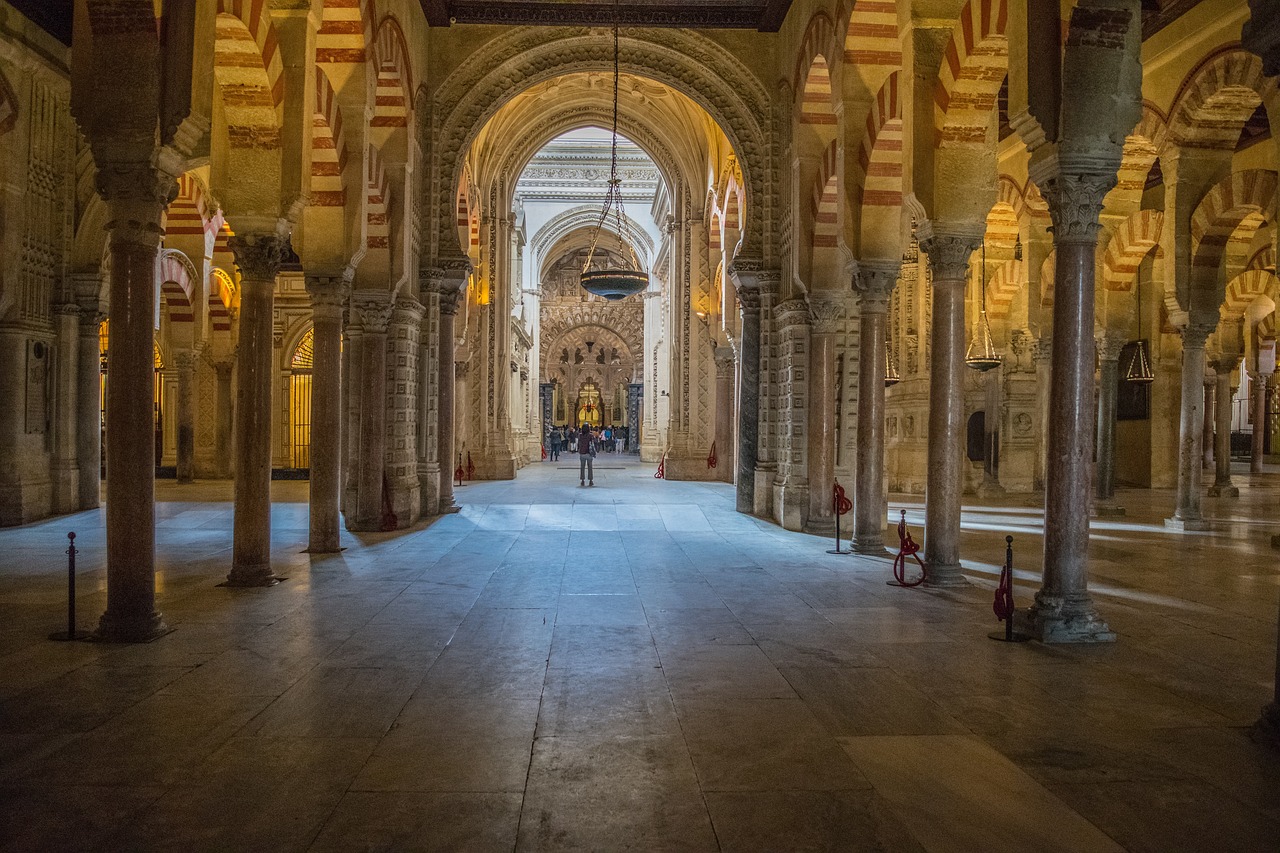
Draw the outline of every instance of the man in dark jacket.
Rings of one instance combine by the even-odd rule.
[[[578,432],[577,441],[577,449],[580,460],[580,485],[593,486],[593,460],[596,453],[596,442],[589,425],[584,424]]]

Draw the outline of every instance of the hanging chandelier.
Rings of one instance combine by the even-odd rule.
[[[901,380],[896,366],[893,360],[890,349],[886,345],[886,359],[884,385],[887,388],[897,384]]]
[[[985,297],[986,291],[985,256],[985,238],[982,244],[981,276],[982,298],[979,319],[974,331],[974,336],[966,352],[965,361],[966,365],[980,372],[985,372],[999,366],[1003,362],[995,348],[986,311]]]
[[[608,186],[599,219],[592,235],[590,246],[580,277],[580,284],[587,291],[611,301],[619,300],[647,289],[649,282],[648,275],[642,270],[632,247],[624,239],[626,219],[617,162],[619,83],[619,47],[618,4],[615,0],[613,28],[613,82],[611,164]],[[612,216],[619,256],[624,264],[629,258],[631,267],[624,268],[611,265],[602,269],[591,269],[602,232]]]
[[[1138,338],[1136,342],[1137,345],[1125,375],[1125,381],[1135,383],[1145,384],[1153,382],[1155,377],[1151,366],[1146,341],[1142,336],[1142,307],[1141,280],[1139,276],[1137,286]]]

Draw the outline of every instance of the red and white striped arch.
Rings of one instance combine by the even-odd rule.
[[[1277,79],[1264,77],[1261,59],[1236,45],[1209,56],[1190,72],[1183,83],[1170,114],[1169,127],[1172,138],[1179,145],[1233,151],[1238,141],[1242,127],[1260,103],[1274,104],[1277,92]]]
[[[992,319],[1006,319],[1010,316],[1012,305],[1018,294],[1026,285],[1026,266],[1024,261],[1011,259],[999,265],[989,280],[987,290],[987,312]]]
[[[316,40],[315,60],[318,64],[335,65],[363,65],[367,58],[367,48],[373,41],[372,26],[376,16],[373,0],[324,0],[321,21]]]
[[[1139,202],[1146,185],[1146,180],[1153,164],[1163,151],[1167,142],[1167,119],[1153,103],[1144,100],[1142,117],[1139,123],[1126,138],[1117,177],[1117,183],[1109,195],[1109,199],[1125,199],[1134,203]]]
[[[1258,269],[1267,270],[1275,273],[1277,269],[1277,258],[1276,247],[1273,245],[1266,245],[1259,249],[1246,264],[1246,269]]]
[[[190,237],[203,237],[212,226],[207,207],[206,194],[200,181],[196,176],[189,172],[179,176],[177,183],[178,194],[166,209],[165,230],[166,238],[189,236]]]
[[[231,148],[273,148],[280,146],[284,81],[277,37],[269,15],[269,4],[263,0],[218,0],[214,52],[214,74],[221,89]]]
[[[935,127],[939,144],[985,145],[987,126],[1007,69],[1007,40],[1005,34],[1008,16],[1006,0],[970,0],[963,9],[946,48],[934,94]]]
[[[856,0],[853,5],[844,44],[844,62],[865,69],[876,67],[896,71],[901,66],[902,58],[898,27],[897,3],[891,1]],[[864,69],[864,76],[871,77]]]
[[[839,237],[838,206],[838,174],[839,152],[838,140],[833,139],[823,154],[813,189],[811,201],[811,214],[813,218],[813,247],[818,248],[832,248],[837,246]]]
[[[158,260],[158,277],[161,284],[161,299],[167,310],[169,320],[173,323],[191,323],[194,319],[192,295],[195,291],[195,273],[191,263],[182,252],[172,249],[162,250]]]
[[[1274,219],[1277,178],[1276,172],[1261,170],[1242,170],[1234,172],[1208,192],[1192,214],[1191,225],[1191,265],[1193,270],[1216,272],[1220,268],[1228,242],[1238,226],[1250,213],[1260,213],[1264,219]]]
[[[1272,312],[1261,319],[1255,327],[1257,336],[1260,341],[1274,341],[1276,338],[1276,312]]]
[[[1115,292],[1126,292],[1131,290],[1141,264],[1146,255],[1158,247],[1163,225],[1164,213],[1154,210],[1140,210],[1131,215],[1113,231],[1103,254],[1103,290]]]
[[[234,254],[229,246],[229,240],[234,234],[228,223],[223,221],[215,238],[212,256],[212,264],[230,273],[236,269]]]
[[[1280,282],[1273,273],[1261,270],[1249,270],[1238,275],[1228,283],[1221,311],[1222,318],[1230,319],[1242,317],[1251,304],[1260,297],[1264,296],[1275,302],[1280,298]]]
[[[826,13],[820,12],[812,17],[807,27],[798,52],[793,74],[797,95],[800,99],[799,110],[801,124],[836,124],[830,64],[827,60],[839,43],[835,36],[835,29],[831,19]]]
[[[210,327],[213,332],[231,332],[231,322],[230,309],[234,303],[235,293],[235,286],[231,275],[222,269],[215,267],[210,272],[208,303]]]
[[[346,199],[343,177],[348,157],[344,134],[341,108],[334,90],[324,70],[316,65],[316,105],[313,117],[311,189],[310,204],[317,207],[342,207]]]
[[[858,162],[862,173],[862,203],[864,207],[898,208],[902,200],[902,151],[903,147],[901,105],[898,86],[899,74],[895,70],[886,80],[877,94],[866,121],[866,132],[860,149]]]
[[[366,245],[369,250],[388,249],[390,244],[389,237],[390,233],[387,211],[389,192],[389,186],[380,154],[376,146],[370,145],[368,151],[366,182],[367,199],[366,210]]]
[[[406,41],[399,25],[393,17],[386,16],[379,26],[374,47],[376,73],[374,113],[369,126],[377,128],[406,128],[412,107],[410,92],[414,91]]]

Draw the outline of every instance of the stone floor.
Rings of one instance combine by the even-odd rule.
[[[345,535],[342,556],[306,556],[306,483],[275,483],[274,562],[287,581],[272,589],[234,590],[216,586],[230,566],[230,484],[159,485],[159,604],[175,632],[147,646],[47,642],[63,618],[66,531],[78,532],[81,626],[92,627],[104,606],[102,513],[96,511],[0,532],[0,850],[222,851],[491,850],[1277,851],[1280,847],[1280,756],[1248,740],[1247,728],[1271,693],[1280,574],[1267,538],[1279,530],[1280,475],[1239,476],[1240,499],[1204,502],[1213,532],[1175,535],[1159,526],[1173,501],[1168,491],[1121,491],[1127,517],[1097,521],[1092,542],[1093,590],[1119,641],[1099,648],[993,643],[992,587],[1006,532],[1015,536],[1021,604],[1029,600],[1039,562],[1041,516],[1033,498],[965,508],[964,552],[972,586],[949,593],[887,587],[890,560],[827,554],[832,543],[734,513],[730,486],[656,481],[651,468],[600,457],[595,488],[578,488],[572,462],[535,464],[514,482],[470,484],[458,490],[463,511],[399,534]],[[920,500],[891,500],[909,513],[919,539]]]

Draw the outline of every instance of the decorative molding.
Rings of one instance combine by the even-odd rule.
[[[814,291],[808,295],[808,308],[810,321],[812,329],[815,334],[834,334],[839,331],[845,312],[844,300],[837,294]]]

